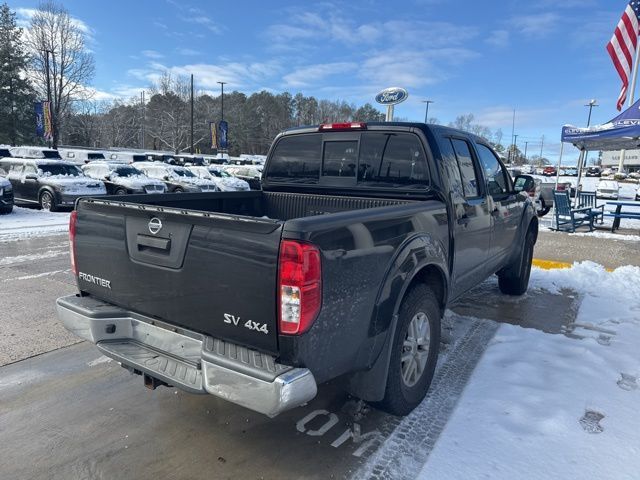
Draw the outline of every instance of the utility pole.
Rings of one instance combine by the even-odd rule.
[[[435,103],[434,101],[430,100],[421,100],[423,101],[421,102],[426,104],[425,117],[425,124],[429,123],[428,122],[428,116],[429,104],[434,103]]]
[[[511,144],[513,145],[514,143],[515,123],[516,110],[514,108],[513,110],[512,127],[512,131],[511,140],[512,140]],[[510,150],[509,153],[509,155],[508,162],[511,163],[511,158],[512,154]]]
[[[191,108],[190,117],[190,154],[194,154],[194,77],[191,73],[190,97],[190,104]]]
[[[589,109],[587,124],[587,129],[590,125],[591,117],[593,108],[599,106],[596,99],[592,99],[585,106],[590,108]],[[578,165],[578,168],[580,168],[586,165],[587,165],[587,163],[588,151],[585,151],[583,165]],[[580,179],[580,173],[579,171],[578,179]]]
[[[143,89],[141,92],[141,104],[142,112],[141,133],[141,147],[144,151],[145,147],[145,133],[146,135],[145,128],[146,119],[145,104],[145,92]]]
[[[528,143],[530,142],[526,141],[525,141],[524,158],[526,163],[527,159],[527,151]]]
[[[516,134],[514,135],[513,152],[513,161],[514,163],[517,162],[517,137],[520,135]]]
[[[541,138],[540,156],[540,160],[542,160],[543,149],[544,143],[544,133]]]

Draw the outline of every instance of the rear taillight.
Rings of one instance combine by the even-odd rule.
[[[321,307],[321,259],[319,249],[315,246],[308,243],[290,240],[283,240],[280,245],[278,278],[279,308],[279,330],[281,334],[301,334],[308,330],[316,319]]]
[[[331,131],[360,130],[364,130],[367,128],[367,124],[363,122],[344,122],[346,123],[341,123],[321,124],[319,127],[319,131]]]
[[[75,244],[76,234],[77,212],[76,210],[71,212],[69,223],[69,234],[70,250],[71,270],[74,275],[77,275],[76,258],[75,251],[76,253]]]

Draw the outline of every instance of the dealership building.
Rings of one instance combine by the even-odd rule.
[[[624,169],[629,172],[640,171],[640,150],[626,150],[625,152]],[[603,167],[617,167],[620,159],[620,150],[614,151],[603,151],[601,158]]]

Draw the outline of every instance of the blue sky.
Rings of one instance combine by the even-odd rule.
[[[381,88],[400,85],[409,91],[410,99],[396,107],[396,115],[413,120],[424,120],[424,99],[434,100],[428,114],[446,124],[460,114],[473,113],[480,124],[503,130],[505,145],[510,142],[512,113],[515,108],[519,148],[529,141],[528,153],[540,153],[540,136],[545,135],[544,155],[556,160],[562,124],[585,125],[588,109],[583,105],[593,98],[601,105],[593,110],[592,123],[604,122],[615,116],[615,103],[621,84],[604,48],[627,3],[621,0],[448,1],[444,0],[321,2],[299,2],[163,0],[111,0],[107,2],[65,0],[64,5],[90,35],[89,48],[95,53],[96,73],[93,85],[100,97],[137,95],[166,69],[175,74],[194,74],[197,89],[218,93],[217,81],[229,82],[224,88],[249,93],[260,90],[300,92],[320,98],[339,99],[360,104],[372,100]],[[25,19],[38,2],[9,0],[9,5]]]

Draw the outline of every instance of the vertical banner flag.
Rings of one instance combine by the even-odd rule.
[[[51,102],[47,101],[42,102],[43,106],[44,120],[44,136],[45,140],[50,141],[53,139],[53,133],[51,111],[50,103]]]
[[[219,128],[218,126],[219,134],[219,148],[225,151],[228,147],[228,137],[227,139],[228,131],[228,124],[226,121],[222,120],[219,123]]]
[[[209,122],[210,124],[211,145],[212,150],[213,149],[217,149],[219,147],[218,146],[217,126],[216,122]]]
[[[43,137],[45,132],[44,123],[44,117],[43,102],[35,102],[34,105],[35,110],[36,130],[36,135],[39,137]]]
[[[617,109],[621,110],[626,100],[631,74],[636,72],[637,66],[634,70],[634,60],[640,32],[640,1],[636,0],[631,0],[624,11],[621,18],[616,27],[613,35],[606,48],[611,58],[615,68],[622,81],[622,88],[617,100]]]

